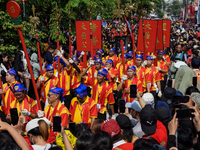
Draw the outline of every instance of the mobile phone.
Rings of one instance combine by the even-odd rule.
[[[185,108],[187,109],[179,109],[175,112],[177,112],[176,118],[184,118],[193,117],[192,111],[193,112],[195,111],[192,109]]]
[[[75,131],[75,126],[76,126],[75,122],[69,122],[69,128],[72,133],[76,132]]]
[[[193,77],[193,86],[196,87],[197,87],[197,77]]]
[[[56,132],[61,132],[61,116],[53,116],[53,131]]]
[[[122,99],[120,100],[119,101],[119,109],[120,113],[125,113],[125,101],[126,100]]]
[[[189,101],[189,97],[187,96],[182,96],[174,95],[172,99],[172,102],[175,104],[183,103],[187,103]]]
[[[10,111],[12,123],[13,125],[17,125],[18,123],[19,118],[17,108],[11,108]]]
[[[137,85],[136,84],[132,84],[131,86],[130,84],[130,98],[136,98],[137,96],[136,97],[137,93]]]
[[[172,80],[168,80],[168,87],[172,87]]]

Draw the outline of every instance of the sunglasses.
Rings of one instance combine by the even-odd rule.
[[[50,96],[54,95],[56,94],[47,94],[48,97],[52,97]]]

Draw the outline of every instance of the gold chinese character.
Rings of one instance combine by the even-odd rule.
[[[96,28],[99,26],[95,26],[97,25],[93,23],[92,26],[92,33],[96,33]]]
[[[86,24],[82,23],[81,30],[84,29],[82,30],[86,30],[85,25]]]
[[[81,35],[82,39],[82,40],[86,40],[86,35],[84,31]]]
[[[167,31],[166,27],[166,23],[163,23],[163,31]]]
[[[146,32],[145,35],[145,39],[149,40],[150,39],[150,35],[149,32]]]
[[[150,26],[151,26],[149,23],[148,21],[145,29],[147,29],[151,30]]]
[[[96,37],[96,35],[93,39],[93,46],[96,46],[96,44],[98,41]]]
[[[156,46],[159,42],[157,38],[156,37]]]
[[[15,11],[14,6],[12,6],[10,7],[11,13],[15,13]]]
[[[165,38],[166,38],[164,34],[163,36],[163,42],[165,45],[166,41],[165,43]]]
[[[82,48],[86,48],[86,46],[87,42],[82,42],[82,46],[83,44]]]
[[[148,48],[150,47],[147,46],[151,43],[147,42],[145,42],[145,48],[149,49]]]

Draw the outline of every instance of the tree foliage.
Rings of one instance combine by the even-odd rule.
[[[95,20],[99,12],[102,18],[111,21],[112,19],[112,14],[113,14],[112,10],[117,8],[117,0],[58,0],[56,1],[52,0],[29,0],[25,2],[25,17],[23,17],[23,3],[19,0],[14,0],[20,5],[22,12],[21,12],[24,28],[23,26],[22,30],[27,48],[34,51],[37,51],[36,42],[35,37],[36,33],[33,29],[31,23],[29,23],[29,16],[33,16],[32,5],[34,5],[36,9],[35,11],[37,16],[40,18],[40,25],[37,26],[38,31],[37,34],[39,37],[40,46],[43,46],[42,39],[48,36],[56,42],[57,36],[57,25],[54,19],[52,14],[56,9],[55,7],[57,3],[59,10],[62,10],[62,19],[59,23],[59,40],[66,44],[65,35],[60,31],[67,31],[69,27],[69,10],[72,10],[72,18],[71,23],[72,21],[71,29],[72,27],[72,34],[75,34],[75,20],[88,20],[89,18],[88,6],[91,2],[93,6],[92,13],[92,19]],[[7,12],[6,9],[7,0],[0,0],[0,21],[1,19],[0,26],[0,52],[5,51],[10,51],[14,53],[17,50],[21,50],[22,48],[18,34],[17,29],[15,29],[10,17]],[[151,2],[159,3],[159,0],[143,0],[142,3],[144,8],[146,8],[149,12],[152,8]],[[133,3],[138,3],[138,9],[141,9],[141,0],[133,0]],[[128,0],[121,0],[121,6],[131,2]]]
[[[182,4],[182,3],[177,0],[173,1],[168,7],[167,12],[176,16],[179,15],[180,15]]]

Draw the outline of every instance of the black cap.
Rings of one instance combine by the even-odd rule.
[[[176,90],[174,88],[168,87],[166,88],[165,88],[164,92],[161,98],[161,101],[164,101],[169,105],[173,104],[172,103],[172,99],[175,94],[176,96]]]
[[[191,64],[193,68],[199,68],[200,64],[200,59],[197,57],[193,57],[191,60]],[[198,55],[197,54],[197,56],[198,56]]]
[[[150,135],[155,133],[156,131],[157,123],[158,115],[156,110],[151,107],[153,106],[149,105],[147,105],[141,110],[140,115],[141,125],[143,132]]]
[[[119,125],[121,129],[128,129],[133,127],[130,120],[126,115],[122,114],[121,114],[117,116],[116,119],[116,120]]]

